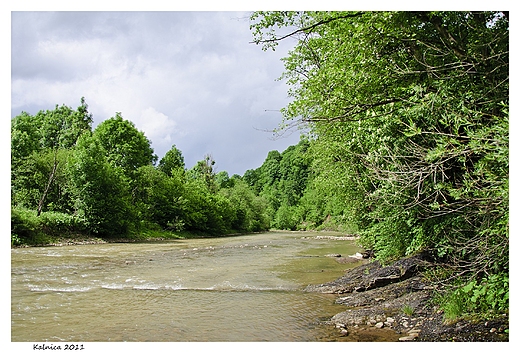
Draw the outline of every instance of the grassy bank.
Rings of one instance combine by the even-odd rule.
[[[156,241],[174,239],[187,239],[213,237],[216,236],[207,233],[182,230],[178,231],[165,230],[153,224],[147,224],[143,223],[132,229],[125,235],[117,236],[105,236],[89,232],[86,224],[79,218],[66,214],[58,212],[43,212],[38,216],[36,211],[23,208],[11,208],[11,247],[17,247],[59,245],[87,244],[119,242]]]

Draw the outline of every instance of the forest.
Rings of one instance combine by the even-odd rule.
[[[286,81],[291,102],[283,109],[279,132],[301,128],[301,142],[282,151],[270,151],[261,167],[246,171],[243,176],[215,171],[212,155],[203,156],[195,166],[187,170],[181,151],[174,145],[159,161],[147,137],[119,113],[92,128],[92,116],[83,97],[77,109],[61,105],[33,116],[23,112],[11,120],[11,245],[40,243],[65,234],[83,233],[105,238],[127,238],[193,236],[214,236],[279,229],[296,230],[336,230],[359,235],[360,245],[373,251],[377,260],[385,262],[425,251],[438,265],[424,274],[443,287],[442,304],[446,315],[497,315],[509,311],[509,13],[500,11],[478,12],[255,12],[250,15],[252,40],[264,50],[276,50],[277,43],[288,38],[297,39],[294,47],[283,60],[286,68],[279,79]]]

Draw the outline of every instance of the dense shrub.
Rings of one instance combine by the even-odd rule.
[[[12,245],[29,244],[35,244],[48,242],[54,237],[66,236],[70,234],[82,233],[86,231],[86,227],[83,220],[68,214],[57,212],[43,212],[37,217],[37,211],[21,207],[11,207],[11,239]]]

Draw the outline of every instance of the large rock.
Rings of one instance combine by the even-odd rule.
[[[348,270],[340,279],[320,285],[307,286],[306,291],[339,294],[335,302],[346,306],[345,310],[333,316],[328,322],[339,329],[342,335],[352,335],[357,338],[357,332],[365,332],[371,329],[379,333],[389,329],[399,336],[394,341],[508,341],[508,315],[495,322],[485,321],[474,323],[462,320],[454,325],[445,324],[440,310],[429,301],[434,292],[434,286],[425,283],[419,272],[422,267],[429,264],[421,255],[404,258],[388,266],[383,266],[377,261],[361,265],[353,269]]]
[[[382,266],[379,261],[374,261],[357,267],[353,269],[348,270],[345,275],[334,281],[318,285],[311,285],[306,288],[306,291],[336,294],[355,292],[361,292],[380,287],[393,283],[399,282],[417,275],[418,271],[425,263],[421,255],[417,255],[412,257],[401,259],[388,266]]]
[[[419,277],[413,277],[408,279],[389,285],[362,292],[352,292],[336,299],[336,303],[351,307],[361,307],[381,305],[387,308],[396,308],[403,305],[397,302],[396,299],[401,298],[405,299],[408,304],[413,304],[410,302],[414,302],[413,297],[403,298],[407,295],[416,292],[420,292],[426,287]]]

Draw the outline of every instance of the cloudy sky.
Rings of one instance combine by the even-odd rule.
[[[93,116],[94,126],[120,112],[125,119],[129,120],[151,140],[155,153],[161,158],[174,144],[181,150],[188,168],[210,153],[216,161],[218,170],[242,175],[246,170],[259,167],[271,149],[282,151],[299,140],[299,132],[275,139],[269,131],[276,128],[281,121],[279,110],[289,102],[286,83],[276,80],[284,70],[281,59],[295,42],[288,40],[275,51],[264,52],[261,47],[251,43],[252,35],[249,26],[248,12],[213,11],[209,12],[166,11],[154,12],[48,12],[12,11],[11,16],[11,118],[25,111],[32,114],[64,104],[76,109],[84,96]]]

